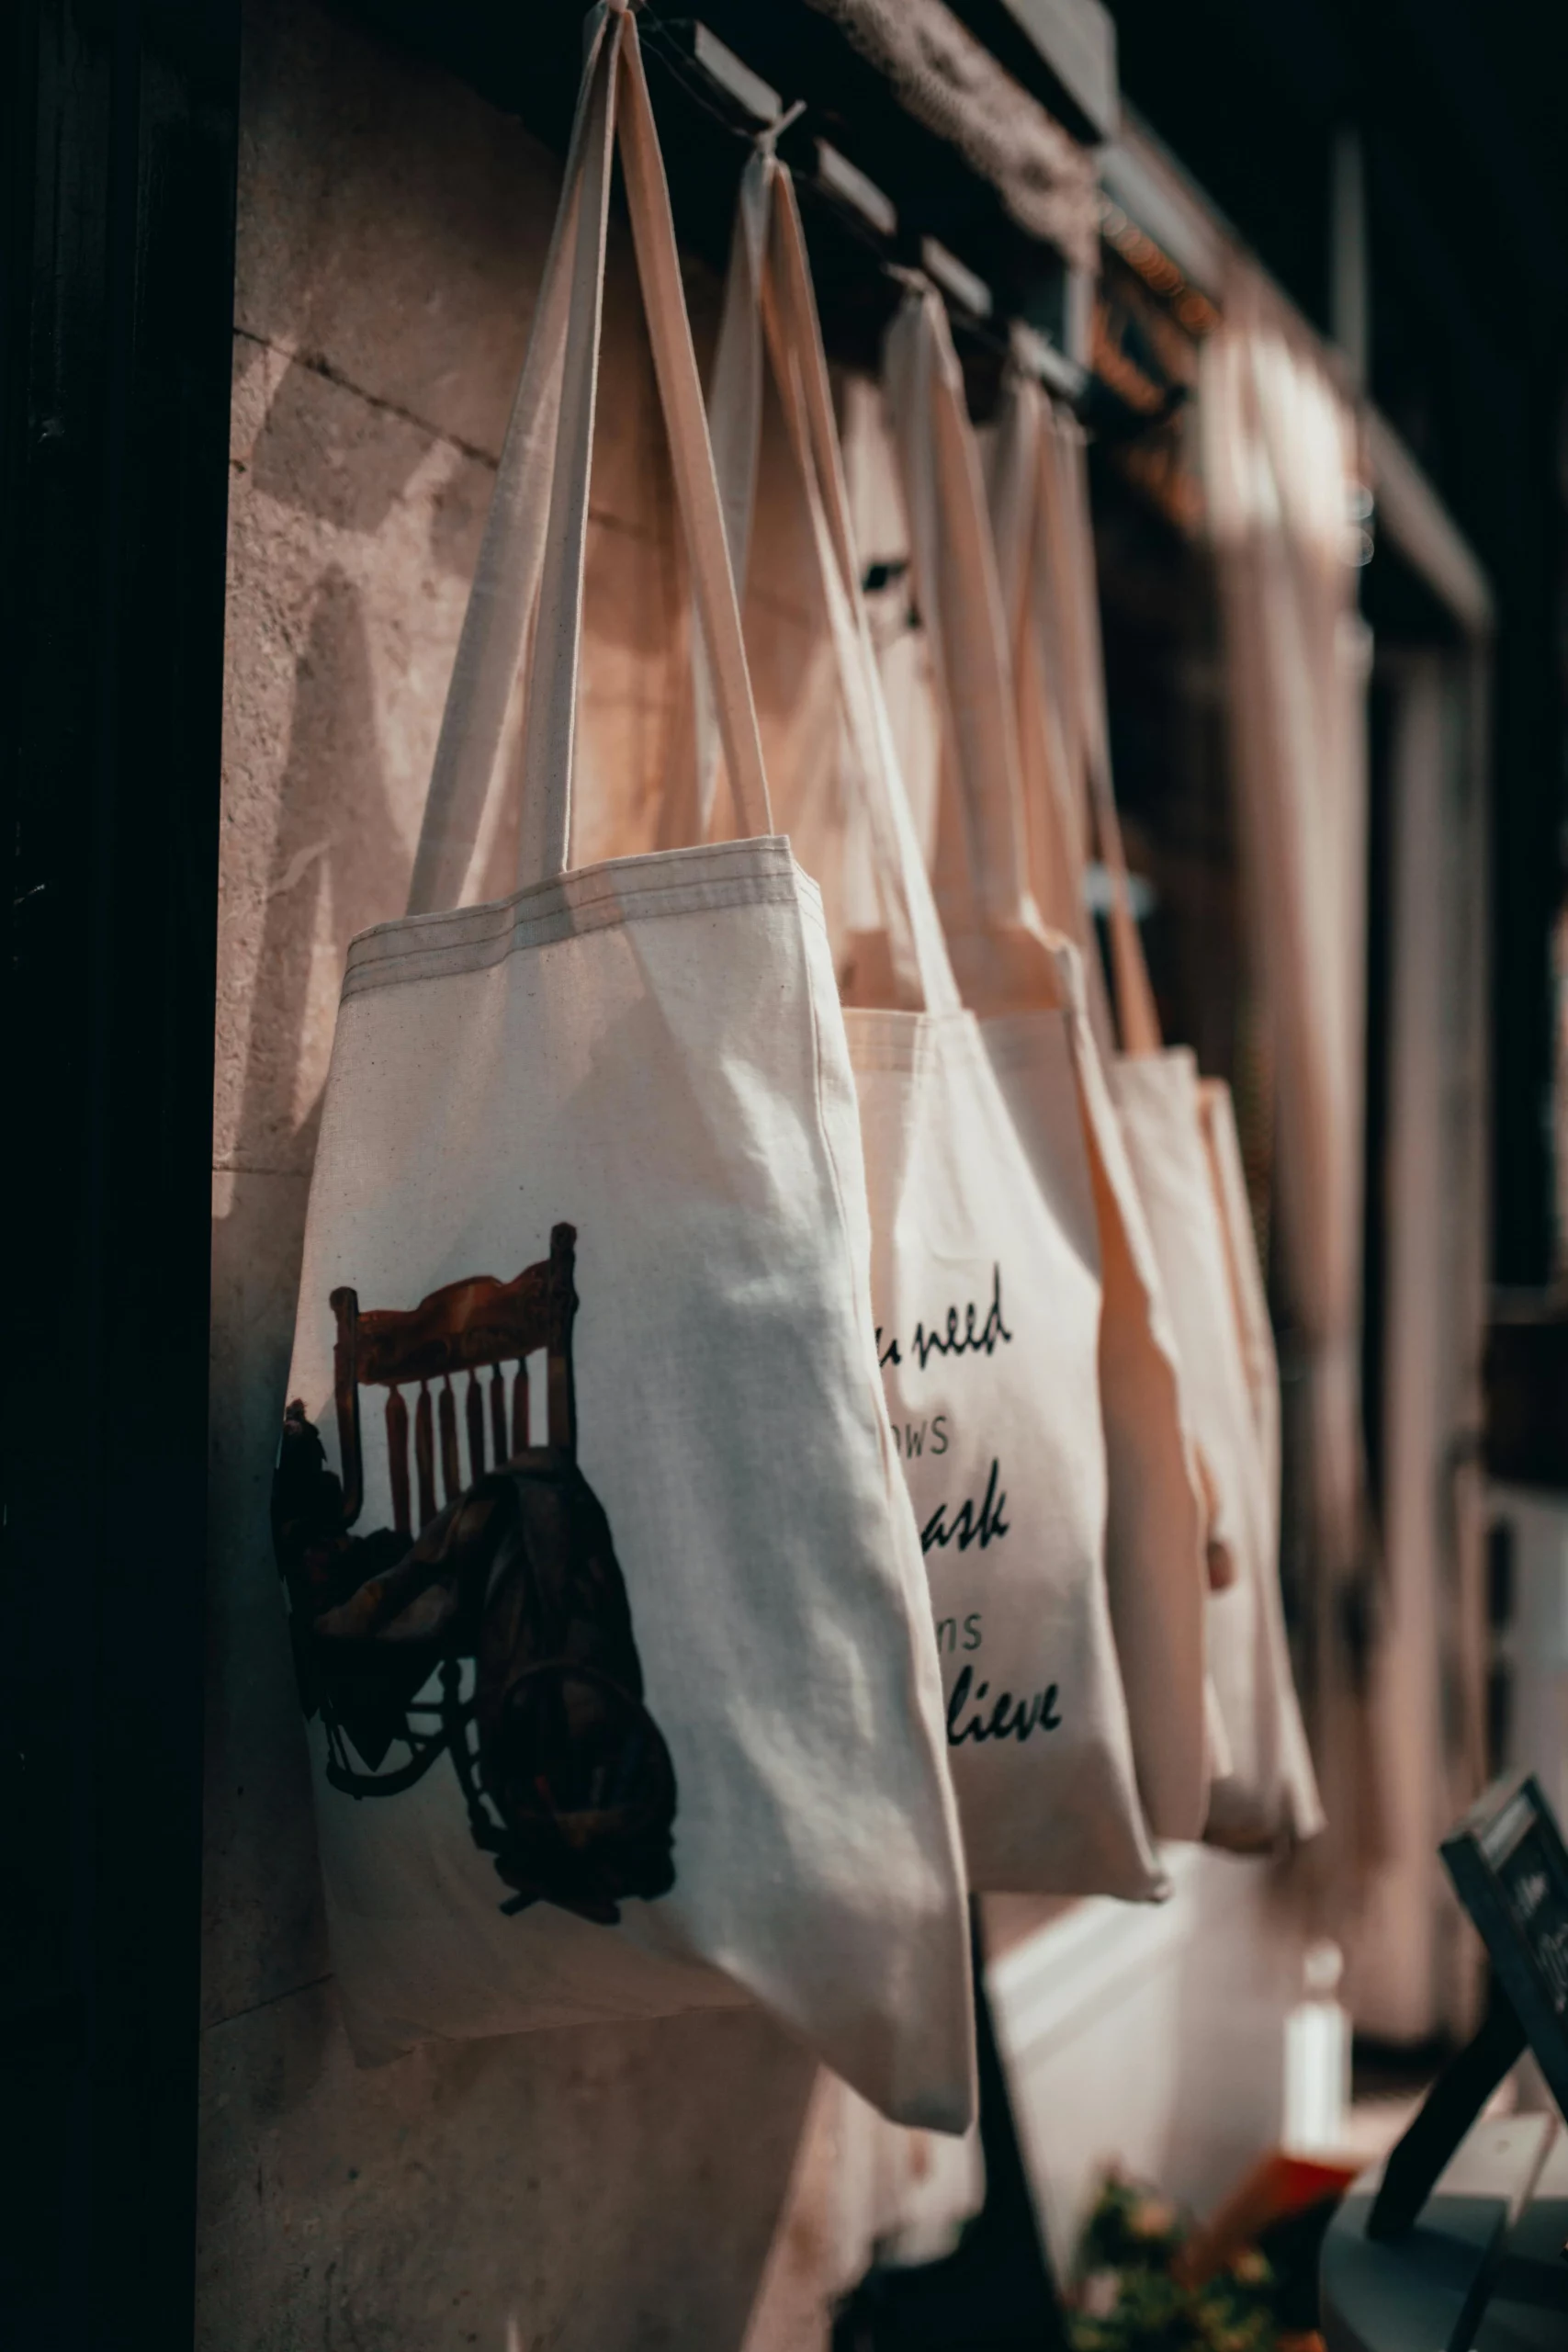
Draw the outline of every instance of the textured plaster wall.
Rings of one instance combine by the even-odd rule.
[[[363,925],[400,913],[444,693],[555,201],[554,158],[462,88],[291,0],[257,0],[247,13],[235,345],[214,1190],[213,1455],[199,2343],[212,2352],[494,2347],[740,2346],[772,2352],[820,2344],[832,2253],[832,2120],[806,2056],[750,2011],[422,2052],[372,2074],[355,2070],[338,2020],[320,1903],[303,1742],[266,1532],[267,1480],[284,1389],[309,1174],[345,943]],[[676,723],[682,581],[628,250],[615,241],[590,547],[580,855],[649,838],[653,787]],[[805,697],[811,632],[764,579],[751,594],[773,605],[758,699],[775,742]],[[473,894],[509,888],[510,826],[503,816],[480,842]],[[700,338],[711,333],[716,289],[694,287]]]

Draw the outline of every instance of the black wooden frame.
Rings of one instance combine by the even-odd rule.
[[[0,2095],[8,2176],[0,2200],[0,2336],[28,2347],[188,2343],[193,2318],[213,1007],[239,33],[239,0],[15,0],[0,37],[0,527],[7,684],[0,741],[9,887],[6,893],[5,1528],[0,1570]]]

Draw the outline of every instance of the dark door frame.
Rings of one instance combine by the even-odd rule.
[[[0,605],[6,681],[0,743],[6,864],[4,1038],[6,1115],[4,1529],[0,1548],[0,2101],[6,2161],[0,2206],[0,2336],[28,2347],[189,2343],[193,2314],[199,1959],[202,1687],[212,1054],[239,28],[239,0],[16,0],[0,34]]]

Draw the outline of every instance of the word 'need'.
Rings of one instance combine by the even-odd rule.
[[[923,1371],[932,1354],[949,1357],[975,1353],[994,1354],[998,1344],[1011,1342],[1013,1337],[1003,1317],[999,1265],[994,1265],[992,1299],[982,1321],[977,1321],[979,1308],[973,1300],[964,1307],[962,1327],[958,1305],[948,1306],[940,1326],[918,1323],[908,1345],[908,1354]],[[876,1334],[879,1365],[900,1366],[907,1359],[897,1335],[884,1343],[883,1328],[878,1326]]]

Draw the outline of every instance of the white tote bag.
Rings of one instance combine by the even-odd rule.
[[[886,933],[855,954],[860,989],[873,972],[882,1001],[844,1013],[861,1105],[873,1232],[873,1291],[889,1419],[920,1525],[947,1697],[948,1738],[972,1885],[1059,1893],[1101,1891],[1148,1898],[1166,1887],[1139,1811],[1100,1559],[1105,1480],[1092,1374],[1098,1312],[1093,1210],[1087,1168],[1080,1167],[1076,1198],[1047,1204],[1028,1169],[976,1020],[961,1007],[897,765],[862,603],[839,446],[799,220],[789,175],[764,153],[747,173],[738,249],[750,254],[730,289],[760,312],[809,513],[822,604],[839,667],[849,786],[864,821]],[[715,387],[716,440],[732,448],[723,362]]]
[[[1266,1456],[1248,1380],[1232,1266],[1237,1244],[1251,1250],[1251,1234],[1227,1236],[1216,1191],[1211,1138],[1217,1120],[1233,1125],[1227,1090],[1199,1078],[1195,1057],[1182,1047],[1122,1057],[1113,1076],[1129,1150],[1145,1203],[1178,1330],[1186,1395],[1212,1479],[1214,1499],[1213,1540],[1229,1562],[1228,1580],[1209,1594],[1209,1663],[1230,1766],[1213,1781],[1206,1834],[1211,1842],[1247,1849],[1314,1836],[1323,1824],[1289,1663],[1278,1572],[1278,1454]]]
[[[1216,1786],[1209,1832],[1213,1841],[1247,1848],[1267,1831],[1269,1843],[1280,1834],[1300,1843],[1318,1834],[1325,1823],[1293,1681],[1279,1589],[1280,1473],[1280,1410],[1278,1362],[1255,1236],[1231,1092],[1224,1081],[1198,1080],[1198,1114],[1219,1220],[1228,1288],[1239,1340],[1242,1370],[1258,1460],[1268,1570],[1260,1624],[1255,1631],[1258,1676],[1273,1694],[1276,1723],[1260,1726],[1259,1748],[1265,1768],[1255,1786],[1247,1785],[1233,1750],[1232,1770]],[[1265,1797],[1270,1774],[1277,1781],[1277,1795]]]
[[[875,967],[884,1001],[845,1011],[864,1139],[873,1234],[873,1290],[888,1417],[920,1525],[947,1699],[947,1735],[972,1886],[1153,1898],[1166,1890],[1141,1815],[1103,1574],[1104,1464],[1094,1377],[1099,1298],[1091,1186],[1082,1159],[1073,1193],[1047,1201],[1029,1168],[976,1019],[961,1006],[900,781],[861,602],[840,457],[793,194],[780,179],[773,214],[780,369],[820,555],[823,595],[840,653],[852,782],[863,797],[887,933],[881,955],[857,957],[860,989]]]
[[[1262,1291],[1228,1092],[1220,1080],[1201,1081],[1191,1052],[1164,1046],[1131,901],[1112,788],[1082,435],[1074,422],[1054,422],[1060,604],[1068,626],[1067,687],[1083,794],[1111,881],[1111,976],[1122,1048],[1111,1074],[1126,1140],[1175,1324],[1184,1395],[1208,1487],[1213,1589],[1209,1597],[1208,1658],[1227,1768],[1215,1773],[1205,1835],[1211,1842],[1246,1850],[1315,1835],[1323,1821],[1289,1660],[1279,1578],[1278,1388]]]
[[[938,893],[966,1001],[985,1015],[982,1033],[1042,1192],[1055,1204],[1087,1194],[1102,1295],[1093,1379],[1102,1416],[1108,1477],[1105,1572],[1140,1789],[1150,1827],[1167,1838],[1197,1838],[1206,1815],[1210,1757],[1205,1714],[1203,1518],[1179,1388],[1175,1340],[1145,1219],[1090,1024],[1084,961],[1071,940],[1046,930],[1030,883],[1031,846],[1050,842],[1053,809],[1028,806],[1014,714],[1040,728],[1050,715],[1027,705],[1040,684],[1032,665],[1016,680],[1009,634],[1022,659],[1032,652],[1026,634],[1006,623],[1033,584],[1028,559],[1037,523],[1039,428],[1026,389],[1015,389],[999,459],[1010,480],[1005,597],[958,366],[942,305],[931,292],[911,292],[889,339],[888,374],[904,465],[917,585],[947,726]]]
[[[952,2132],[972,2115],[972,2034],[962,1867],[919,1543],[882,1411],[868,1275],[869,1238],[854,1091],[817,893],[773,835],[663,177],[632,19],[598,8],[551,255],[457,665],[413,888],[434,909],[466,872],[533,592],[518,890],[502,903],[412,914],[351,945],[311,1193],[275,1520],[315,1715],[310,1738],[333,1962],[360,2053],[753,1995],[886,2113]],[[616,127],[684,530],[744,839],[569,869],[573,720],[606,218]]]
[[[823,775],[804,774],[798,755],[785,786],[793,806],[816,809],[816,846],[840,873],[818,872],[826,892],[841,879],[847,840],[841,791],[856,764],[857,737],[876,721],[864,692],[843,684],[840,673],[863,660],[854,605],[846,592],[828,516],[834,491],[823,502],[808,408],[833,475],[832,424],[815,306],[791,176],[764,133],[741,179],[708,408],[732,566],[739,582],[751,560],[773,601],[786,594],[798,608],[815,608],[833,674],[840,744]],[[985,2177],[977,2127],[958,2137],[892,2124],[841,2082],[819,2088],[816,2124],[831,2158],[838,2289],[847,2291],[876,2259],[910,2264],[948,2253],[984,2200]],[[755,479],[769,355],[795,461],[795,487],[811,527],[782,532],[756,510]],[[687,821],[705,834],[714,821],[721,750],[709,669],[699,647],[694,660],[695,805]],[[914,944],[905,933],[900,956],[908,985],[919,988]],[[895,891],[889,922],[898,935],[903,906]],[[859,560],[852,554],[847,574],[859,575]]]
[[[860,806],[886,926],[874,956],[863,942],[855,964],[892,1003],[850,1006],[844,1015],[860,1101],[873,1229],[873,1291],[888,1415],[920,1527],[947,1698],[948,1739],[972,1886],[1151,1898],[1166,1891],[1139,1807],[1103,1575],[1104,1470],[1093,1377],[1099,1304],[1092,1188],[1081,1145],[1075,1174],[1049,1202],[1031,1173],[976,1019],[961,1007],[901,782],[865,621],[827,372],[794,190],[787,173],[764,151],[747,171],[729,296],[761,319],[810,519],[823,608],[839,666],[849,788]],[[728,420],[749,379],[724,367],[725,335],[714,390],[717,446],[736,449]]]

